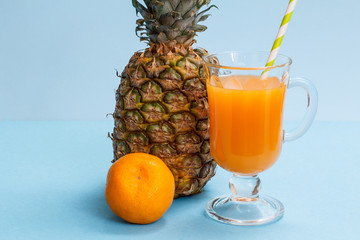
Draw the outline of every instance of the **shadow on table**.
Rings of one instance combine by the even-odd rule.
[[[206,202],[214,197],[214,192],[208,191],[206,190],[200,194],[175,200],[168,212],[173,216],[177,216],[185,221],[178,221],[177,228],[172,234],[175,235],[182,235],[185,231],[187,236],[197,236],[202,234],[206,237],[211,235],[210,239],[231,239],[235,236],[241,236],[241,240],[247,238],[254,239],[263,239],[264,235],[271,234],[276,229],[281,230],[292,226],[281,219],[280,222],[261,226],[237,226],[220,223],[207,216],[205,209]]]
[[[154,223],[146,225],[142,225],[132,224],[125,221],[119,217],[114,214],[108,206],[105,199],[104,194],[104,188],[97,188],[89,192],[84,194],[83,199],[79,200],[83,203],[81,209],[94,218],[88,219],[86,227],[89,228],[89,227],[94,231],[106,233],[110,234],[131,235],[147,235],[159,231],[164,227],[166,223],[165,219],[161,219]]]
[[[98,233],[103,233],[112,235],[137,236],[141,238],[164,234],[166,226],[173,236],[193,235],[196,236],[205,231],[207,236],[212,236],[212,238],[224,238],[236,236],[237,233],[243,237],[260,238],[266,234],[271,235],[274,229],[285,229],[292,226],[282,220],[278,223],[254,227],[245,227],[233,226],[219,223],[209,218],[205,212],[205,203],[212,197],[210,192],[205,190],[203,193],[185,198],[176,199],[166,214],[156,222],[148,225],[138,225],[128,223],[118,217],[111,211],[106,202],[104,196],[104,188],[98,187],[89,192],[82,193],[81,206],[82,212],[85,212],[87,218],[83,224],[87,231],[94,231]],[[171,220],[172,224],[167,223],[166,219]]]

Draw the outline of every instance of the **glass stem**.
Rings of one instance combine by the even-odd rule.
[[[231,179],[230,178],[229,185],[230,191],[232,192],[233,196],[232,195],[233,200],[240,201],[254,201],[258,200],[259,194],[259,192],[261,188],[261,182],[258,176],[259,175],[247,176],[236,174],[235,173]]]

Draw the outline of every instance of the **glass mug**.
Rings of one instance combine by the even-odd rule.
[[[318,101],[316,88],[311,82],[303,78],[290,78],[289,72],[292,61],[289,57],[282,55],[277,56],[274,66],[264,67],[268,56],[267,52],[250,53],[229,52],[220,54],[216,54],[205,57],[205,70],[209,103],[210,125],[210,141],[211,153],[219,166],[234,174],[229,183],[231,194],[214,198],[207,203],[206,212],[212,218],[220,222],[237,225],[259,225],[275,221],[283,217],[284,209],[282,202],[268,196],[258,196],[261,184],[258,174],[271,167],[279,157],[283,142],[294,140],[302,136],[308,129],[312,123],[316,114]],[[283,108],[286,90],[294,87],[301,87],[306,91],[308,99],[307,109],[304,117],[300,124],[295,130],[288,132],[282,129]]]

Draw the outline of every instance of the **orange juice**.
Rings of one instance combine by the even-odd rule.
[[[210,140],[211,152],[216,162],[223,168],[231,172],[250,175],[259,173],[267,169],[272,166],[280,155],[282,140],[282,115],[286,86],[277,79],[279,78],[273,77],[263,80],[256,76],[248,76],[232,75],[234,76],[222,77],[216,80],[220,81],[223,87],[216,87],[214,82],[207,84],[210,113]]]

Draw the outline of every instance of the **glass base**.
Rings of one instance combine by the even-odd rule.
[[[206,211],[209,216],[214,219],[220,222],[228,224],[237,225],[260,225],[269,223],[274,222],[278,220],[283,216],[284,212],[284,208],[283,204],[279,201],[275,199],[268,196],[263,196],[255,198],[248,198],[236,197],[232,195],[228,195],[215,198],[209,201],[206,206]]]

